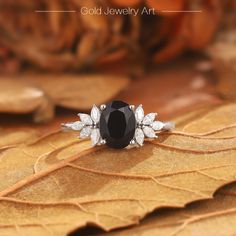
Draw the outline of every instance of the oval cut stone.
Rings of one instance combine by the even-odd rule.
[[[102,111],[99,124],[101,138],[106,140],[106,143],[109,147],[118,149],[123,148],[129,145],[131,140],[133,139],[135,132],[136,125],[136,121],[134,112],[130,109],[128,104],[124,102],[120,101],[114,101],[106,105],[106,108]]]

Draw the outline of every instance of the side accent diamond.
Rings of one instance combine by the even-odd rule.
[[[100,112],[100,111],[96,105],[93,105],[93,107],[91,111],[91,117],[94,123],[97,124],[99,122],[101,113]]]
[[[86,138],[87,138],[91,135],[92,129],[91,127],[87,126],[88,127],[85,127],[81,130],[80,134],[80,138],[83,138],[81,139]]]
[[[138,128],[136,128],[135,135],[135,139],[137,143],[141,146],[142,146],[144,141],[144,137],[145,137],[143,132],[142,129]]]
[[[83,124],[84,123],[86,125],[92,125],[93,123],[91,118],[88,114],[80,113],[78,114]]]
[[[140,123],[141,123],[144,117],[144,111],[142,107],[142,105],[139,105],[135,111],[135,117],[137,122]]]
[[[69,126],[72,130],[79,131],[84,127],[82,126],[84,126],[82,122],[78,121],[77,121],[75,122],[74,122],[70,124],[68,124],[68,128]]]
[[[93,129],[91,135],[91,139],[93,147],[94,146],[98,144],[100,139],[100,134],[99,129]]]
[[[164,125],[164,123],[159,121],[156,121],[152,123],[151,126],[155,131],[157,131],[163,129]]]
[[[144,134],[149,138],[156,138],[157,137],[154,130],[150,127],[146,126],[143,128],[143,130]]]
[[[146,115],[143,120],[143,124],[146,125],[150,125],[155,119],[157,114],[155,113],[150,113]]]

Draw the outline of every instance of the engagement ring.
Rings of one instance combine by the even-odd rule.
[[[130,105],[124,102],[120,101],[114,101],[105,105],[101,105],[99,108],[95,105],[93,105],[90,115],[82,113],[79,113],[80,121],[78,121],[62,124],[62,128],[68,130],[80,131],[80,139],[91,138],[92,144],[93,146],[106,144],[109,147],[117,149],[121,149],[131,145],[143,146],[145,138],[153,139],[157,138],[158,132],[167,131],[174,129],[175,124],[172,122],[163,122],[156,120],[157,113],[150,113],[144,116],[144,111],[142,105],[139,105],[136,109],[134,105]]]

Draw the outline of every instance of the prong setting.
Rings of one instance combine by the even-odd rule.
[[[102,111],[106,109],[106,105],[104,104],[103,103],[100,107],[101,112]]]
[[[134,111],[135,110],[135,106],[133,105],[129,105],[130,110]]]
[[[133,138],[130,142],[130,146],[131,144],[132,146],[136,144],[135,140]]]
[[[106,140],[105,139],[101,139],[100,144],[101,145],[105,145],[106,144]]]

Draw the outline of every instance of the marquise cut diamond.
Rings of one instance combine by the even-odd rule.
[[[157,114],[155,113],[150,113],[148,114],[144,117],[142,124],[143,123],[145,125],[150,125],[155,119]]]
[[[92,125],[93,123],[92,119],[91,118],[88,114],[80,113],[79,115],[80,119],[82,122],[83,123],[86,125]]]
[[[151,126],[155,131],[159,131],[159,130],[163,129],[164,125],[163,122],[158,121],[154,121],[151,125]]]
[[[89,137],[91,135],[92,129],[90,126],[87,126],[83,128],[80,133],[80,138],[84,139],[85,138]]]
[[[136,110],[135,113],[135,117],[137,122],[140,123],[141,123],[144,117],[144,111],[142,105],[139,105]]]
[[[157,137],[154,130],[150,127],[146,126],[143,128],[143,131],[146,136],[146,137],[151,138],[156,138]]]
[[[135,135],[135,139],[137,143],[141,146],[142,146],[144,141],[144,137],[145,137],[143,132],[141,128],[136,128]]]
[[[77,131],[79,131],[83,128],[84,124],[82,122],[78,121],[75,122],[71,124],[71,129]]]
[[[93,147],[94,146],[98,144],[100,139],[100,134],[99,129],[93,129],[91,135],[91,139]]]
[[[94,123],[97,124],[99,122],[100,118],[100,111],[96,105],[93,105],[93,107],[91,111],[91,117]]]
[[[82,122],[78,121],[74,122],[63,124],[64,130],[66,130],[70,129],[76,131],[80,131],[83,127],[84,126]]]

